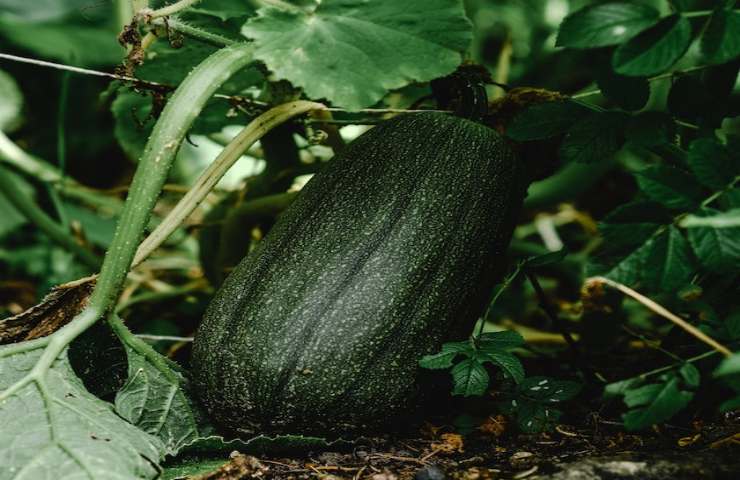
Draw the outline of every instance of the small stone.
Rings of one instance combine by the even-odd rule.
[[[433,465],[428,465],[418,470],[415,475],[415,480],[444,480],[446,477],[443,471],[437,467]]]
[[[534,464],[536,459],[534,454],[530,452],[524,451],[518,451],[511,455],[509,459],[510,465],[514,468],[521,469],[530,467]]]

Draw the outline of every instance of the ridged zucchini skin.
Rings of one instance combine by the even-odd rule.
[[[271,431],[318,434],[339,433],[382,426],[414,405],[419,389],[419,358],[439,350],[442,342],[468,332],[481,313],[496,277],[504,265],[505,253],[528,183],[526,170],[498,132],[471,121],[435,112],[402,115],[379,125],[357,138],[305,186],[300,196],[281,217],[260,245],[235,268],[210,304],[195,338],[192,361],[196,390],[215,421],[227,429],[240,432]]]

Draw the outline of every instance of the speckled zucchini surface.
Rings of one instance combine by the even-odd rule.
[[[197,392],[215,420],[232,431],[276,431],[319,434],[345,432],[382,426],[407,410],[415,402],[419,388],[419,358],[440,349],[441,343],[460,333],[467,334],[484,307],[493,282],[503,266],[504,256],[527,185],[527,173],[501,136],[489,128],[464,119],[431,112],[399,116],[381,124],[359,137],[308,183],[295,203],[285,212],[261,244],[238,265],[215,296],[195,337],[193,366]]]

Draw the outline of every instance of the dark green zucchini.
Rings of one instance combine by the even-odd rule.
[[[501,136],[491,129],[471,121],[438,113],[407,114],[380,124],[355,140],[312,179],[258,247],[238,265],[215,296],[194,339],[193,365],[198,394],[216,421],[228,429],[247,432],[268,430],[321,434],[381,426],[413,405],[419,390],[419,358],[439,350],[441,343],[453,336],[467,335],[484,307],[496,276],[504,268],[505,253],[528,182],[526,170]]]

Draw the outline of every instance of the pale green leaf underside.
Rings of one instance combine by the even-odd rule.
[[[136,428],[116,415],[111,405],[90,394],[83,386],[70,367],[65,351],[49,370],[43,382],[30,382],[0,404],[0,480],[95,479],[125,480],[153,478],[157,473],[155,465],[159,460],[162,446],[157,439]],[[12,347],[3,347],[0,351],[0,393],[19,380],[33,368],[42,353],[41,349],[4,356],[2,351]]]
[[[416,81],[423,82],[451,73],[462,62],[462,53],[467,49],[472,37],[471,26],[464,13],[462,2],[455,0],[377,0],[373,2],[354,0],[324,0],[314,12],[293,12],[270,8],[261,9],[243,28],[242,34],[255,41],[256,48],[255,57],[264,62],[276,76],[304,89],[311,99],[326,99],[335,105],[350,109],[358,109],[375,104],[390,90],[402,87]]]
[[[166,454],[175,455],[184,445],[195,440],[199,435],[197,421],[193,411],[193,406],[179,385],[186,380],[173,371],[172,372],[180,382],[173,382],[159,371],[141,355],[127,347],[129,367],[129,379],[117,395],[115,401],[116,410],[121,416],[146,432],[156,436],[164,443]]]
[[[23,104],[23,96],[16,82],[9,74],[0,69],[0,98],[3,98],[0,102],[0,130],[7,132],[18,123],[20,118]]]

